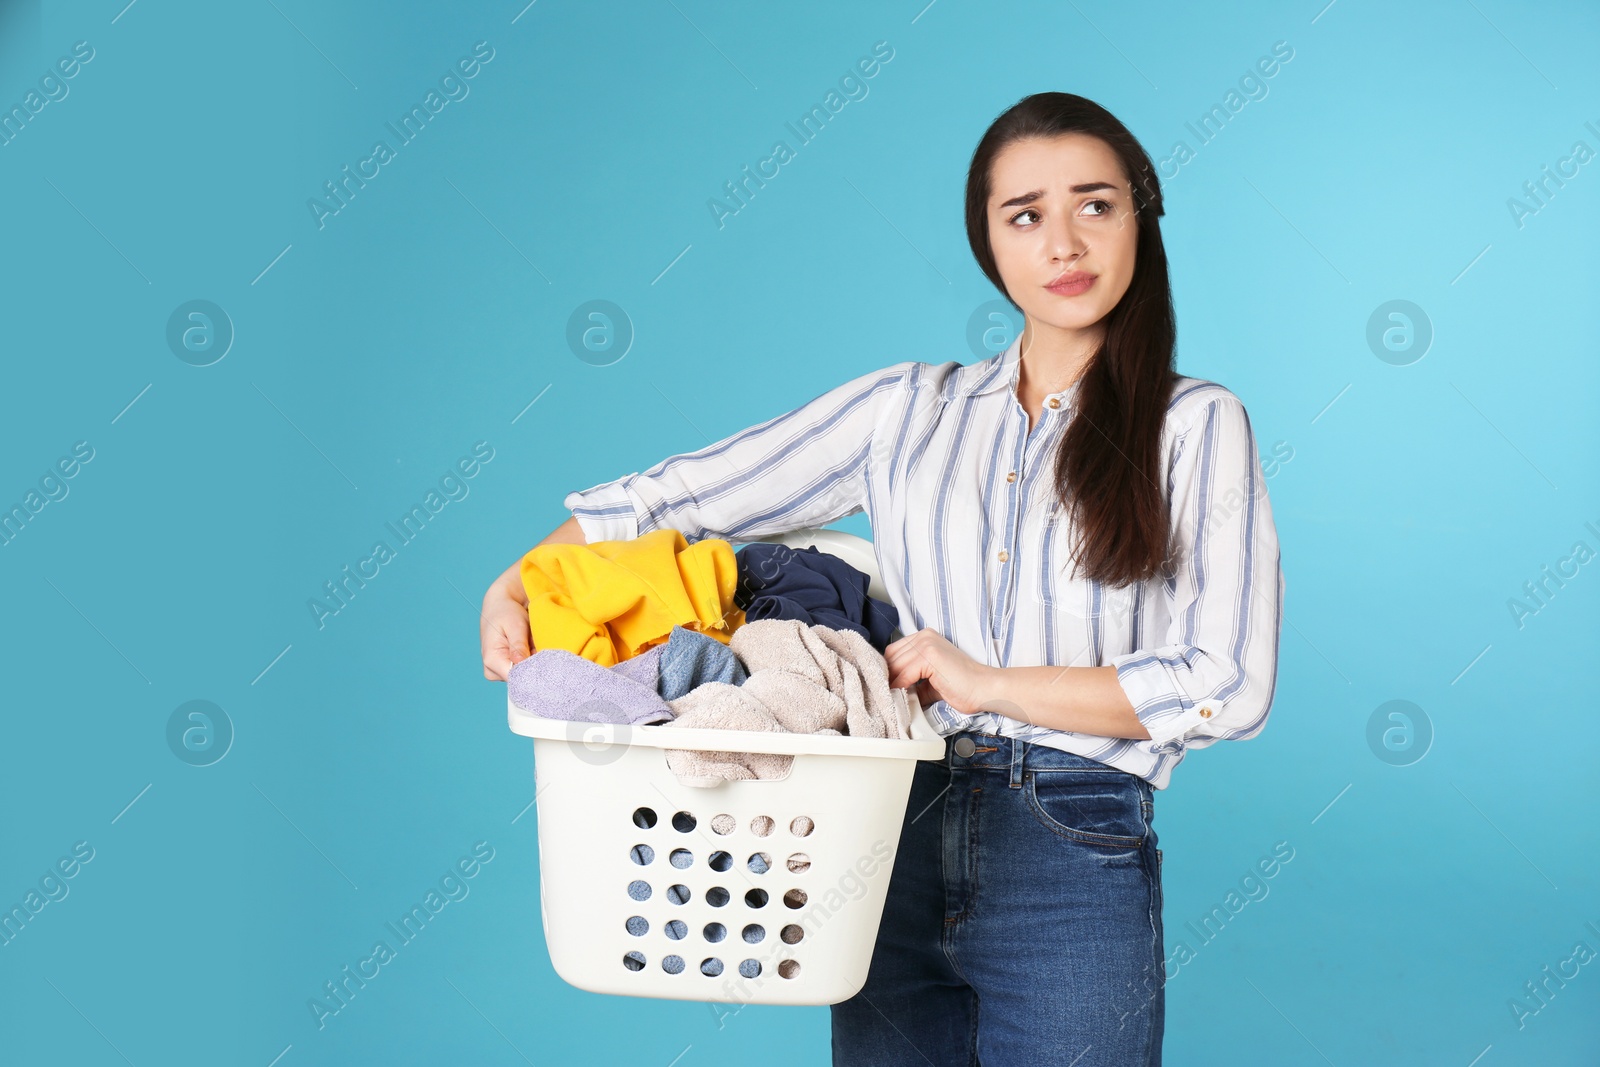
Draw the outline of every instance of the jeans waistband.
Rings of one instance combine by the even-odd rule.
[[[1137,778],[1133,775],[1092,758],[1051,746],[980,731],[963,730],[947,736],[947,745],[943,763],[953,769],[998,772],[1007,775],[1009,784],[1020,787],[1024,771],[1039,770],[1071,770],[1106,773],[1110,775]]]

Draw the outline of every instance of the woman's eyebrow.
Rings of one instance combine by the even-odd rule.
[[[996,206],[1000,209],[1028,204],[1041,198],[1044,194],[1044,190],[1034,190],[1007,200]],[[1111,183],[1103,182],[1091,182],[1073,186],[1068,189],[1070,193],[1077,194],[1101,190],[1119,191],[1119,187]]]

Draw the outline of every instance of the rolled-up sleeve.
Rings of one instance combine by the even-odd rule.
[[[630,539],[659,528],[676,528],[691,542],[707,538],[749,540],[802,528],[819,526],[864,509],[875,431],[897,397],[914,363],[903,362],[852,379],[791,410],[697,450],[668,457],[649,469],[567,494],[563,502],[576,518],[587,541]]]
[[[1254,738],[1265,726],[1275,691],[1284,588],[1279,545],[1252,427],[1242,403],[1230,394],[1210,400],[1174,445],[1178,451],[1170,475],[1172,520],[1180,553],[1170,590],[1170,623],[1161,646],[1143,649],[1108,660],[1152,742],[1182,745]]]

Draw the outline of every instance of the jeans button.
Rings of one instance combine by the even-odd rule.
[[[953,747],[956,754],[964,758],[973,755],[976,746],[971,738],[963,735],[957,738],[954,743]]]

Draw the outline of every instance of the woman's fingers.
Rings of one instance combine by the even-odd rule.
[[[487,680],[504,681],[508,679],[509,669],[511,665],[509,653],[502,645],[495,647],[486,647],[483,652],[484,676]]]
[[[888,671],[890,688],[905,688],[913,684],[919,675],[911,665],[918,659],[914,653],[920,631],[890,642],[883,651]]]
[[[902,647],[896,648],[892,644],[885,656],[889,671],[889,684],[891,688],[905,688],[917,683],[921,679],[929,678],[934,672],[934,663],[926,642],[916,641],[914,636],[897,643]]]
[[[531,639],[526,608],[510,597],[491,597],[486,602],[481,624],[481,647],[485,678],[492,680],[506,680],[513,665],[531,654]]]
[[[975,672],[982,669],[972,657],[958,648],[936,631],[925,628],[889,644],[884,653],[889,668],[890,688],[915,688],[919,699],[925,707],[937,700],[942,700],[963,713],[972,705],[971,692],[976,681]]]

